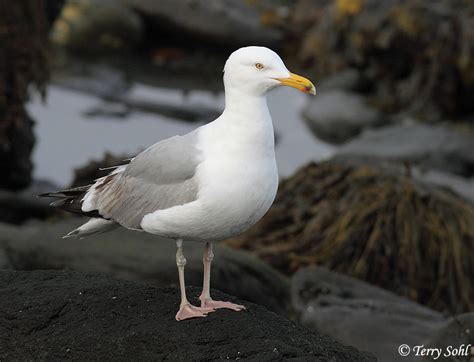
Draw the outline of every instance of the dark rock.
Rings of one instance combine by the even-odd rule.
[[[21,115],[17,115],[16,121],[8,125],[0,125],[0,127],[4,127],[7,129],[0,131],[0,162],[2,169],[2,176],[0,179],[0,188],[4,188],[10,190],[18,190],[26,188],[31,181],[31,176],[33,168],[33,164],[31,160],[31,156],[35,142],[33,130],[34,125],[33,121],[29,116],[26,111],[20,111]],[[5,138],[1,137],[2,132],[5,132]],[[0,114],[4,113],[0,109]]]
[[[148,100],[128,95],[123,95],[111,94],[102,98],[105,101],[120,105],[128,112],[137,111],[146,113],[159,114],[164,116],[189,122],[208,122],[218,117],[223,111],[220,109],[195,102],[188,102],[182,99],[162,99],[158,98],[153,100]],[[86,115],[90,117],[95,113],[102,117],[101,110],[108,106],[105,104],[95,110],[89,111]]]
[[[51,39],[54,44],[75,51],[99,52],[129,49],[134,47],[141,41],[143,29],[142,28],[142,22],[139,16],[120,1],[108,0],[90,0],[84,1],[80,0],[78,1],[72,1],[65,4],[59,17],[55,22],[51,34]]]
[[[117,156],[110,153],[106,152],[103,157],[99,160],[91,160],[85,165],[74,170],[74,178],[72,184],[69,186],[72,188],[92,184],[96,180],[101,177],[105,176],[111,172],[111,167],[115,167],[120,165],[127,164],[129,159],[134,156],[126,155],[121,155]]]
[[[443,353],[439,361],[461,361],[472,362],[474,358],[474,313],[470,313],[462,314],[449,319],[441,327],[430,339],[426,347],[429,348],[443,348]]]
[[[443,325],[445,319],[441,314],[382,289],[356,279],[341,275],[323,268],[310,267],[299,270],[292,278],[292,300],[294,308],[300,313],[300,322],[304,325],[321,333],[329,335],[344,344],[353,345],[362,350],[367,350],[383,361],[400,361],[398,350],[399,345],[406,344],[412,346],[421,345],[433,336]],[[465,343],[461,338],[453,337],[450,342],[454,345]],[[408,356],[406,360],[415,360],[420,357]]]
[[[46,8],[46,12],[48,20],[48,24],[51,26],[56,18],[60,15],[63,6],[66,0],[46,0],[46,5],[45,3]]]
[[[333,160],[319,164],[309,164],[281,183],[274,203],[266,215],[254,226],[239,236],[225,241],[228,245],[251,252],[282,272],[290,275],[304,266],[317,265],[361,279],[440,311],[449,311],[454,314],[470,311],[474,308],[474,286],[471,281],[474,276],[474,222],[474,205],[444,188],[421,182],[414,178],[408,173],[392,173],[376,167],[347,165]]]
[[[427,168],[432,168],[470,177],[474,175],[474,136],[469,133],[464,133],[442,126],[434,126],[418,124],[410,125],[395,125],[368,131],[344,145],[337,151],[336,155],[364,157],[375,157],[393,161],[405,162]]]
[[[167,29],[169,34],[177,33],[209,43],[216,43],[228,47],[245,46],[250,44],[254,45],[277,46],[284,35],[281,31],[272,27],[267,27],[262,24],[260,12],[254,7],[239,0],[211,1],[207,0],[182,1],[166,0],[154,1],[150,0],[125,0],[124,2],[162,29]]]
[[[36,195],[32,195],[1,190],[0,191],[0,221],[3,222],[15,224],[20,224],[31,219],[45,219],[59,213],[49,206],[49,203],[37,198]]]
[[[354,68],[348,68],[336,73],[328,76],[318,81],[317,85],[317,89],[318,95],[328,91],[339,90],[353,92],[362,92],[367,91],[368,86],[367,81],[361,72]]]
[[[18,227],[0,224],[0,259],[0,268],[12,268],[18,270],[70,269],[81,271],[107,272],[119,278],[144,281],[160,286],[175,286],[179,283],[175,261],[176,247],[174,241],[149,234],[120,229],[106,234],[92,236],[85,239],[60,239],[63,235],[77,227],[83,221],[73,218],[53,224],[38,223],[34,225]],[[273,311],[283,315],[288,314],[289,304],[289,284],[286,278],[256,258],[244,253],[233,250],[216,243],[211,279],[213,287],[239,297],[262,305]],[[202,256],[204,245],[200,243],[186,242],[184,246],[184,252],[187,259],[186,272],[187,285],[202,286]]]
[[[0,222],[3,222],[17,224],[21,224],[31,219],[45,219],[55,215],[61,215],[58,211],[50,207],[50,201],[45,199],[38,198],[37,194],[59,189],[56,185],[47,181],[38,180],[34,180],[28,189],[19,192],[9,191],[0,189]]]
[[[110,65],[109,58],[107,58],[108,63],[93,63],[87,58],[83,59],[67,53],[65,55],[65,64],[62,75],[52,80],[54,84],[62,88],[87,94],[95,97],[102,98],[112,95],[122,95],[128,93],[132,85],[124,72]],[[124,56],[118,57],[115,55],[113,59],[129,59]]]
[[[310,101],[303,110],[303,115],[306,122],[317,138],[333,143],[342,143],[352,138],[365,129],[380,126],[387,123],[386,118],[374,108],[369,106],[365,98],[357,94],[339,90],[332,90],[321,94]]]
[[[212,291],[216,299],[228,299],[245,304],[248,310],[238,313],[222,309],[204,318],[176,323],[174,317],[179,301],[179,290],[169,288],[161,289],[134,282],[116,280],[103,275],[68,272],[37,271],[33,272],[0,272],[0,301],[2,313],[0,317],[0,358],[7,360],[17,359],[132,360],[208,360],[225,359],[280,360],[288,358],[332,360],[369,361],[375,358],[368,353],[362,353],[351,347],[345,347],[332,339],[309,331],[254,304],[237,300],[217,291]],[[188,291],[193,301],[198,296],[199,290],[190,287]]]
[[[47,54],[47,38],[48,28],[47,24],[45,2],[29,1],[5,3],[0,12],[0,22],[2,30],[0,32],[0,161],[1,168],[0,187],[12,190],[17,190],[27,187],[31,180],[32,164],[30,157],[34,145],[33,122],[25,109],[25,104],[34,89],[44,97],[46,84],[49,76]],[[34,13],[35,22],[31,20]]]

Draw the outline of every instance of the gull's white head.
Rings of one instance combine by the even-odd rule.
[[[224,71],[224,82],[226,90],[237,89],[241,90],[249,94],[258,95],[263,95],[268,91],[276,87],[284,85],[293,87],[306,93],[315,94],[315,89],[313,84],[307,79],[298,75],[289,72],[282,60],[275,52],[265,47],[249,46],[237,50],[232,53],[225,64]]]

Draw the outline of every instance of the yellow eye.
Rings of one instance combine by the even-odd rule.
[[[256,63],[255,66],[256,68],[260,70],[264,68],[264,65],[260,63]]]

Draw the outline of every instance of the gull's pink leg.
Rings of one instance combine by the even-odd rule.
[[[201,307],[209,307],[214,309],[218,309],[223,308],[230,309],[236,311],[240,311],[246,308],[242,305],[240,305],[229,302],[219,301],[215,301],[211,298],[210,293],[210,275],[211,265],[214,255],[212,249],[212,243],[207,242],[205,248],[203,257],[204,269],[204,274],[203,289],[200,297],[199,298],[201,302]]]
[[[179,239],[176,242],[177,245],[176,262],[178,269],[180,285],[181,295],[181,301],[180,308],[176,315],[176,321],[197,317],[204,317],[208,315],[206,314],[215,310],[210,307],[198,307],[191,305],[187,299],[186,295],[184,275],[184,268],[186,264],[186,260],[183,253],[182,244],[183,240]]]

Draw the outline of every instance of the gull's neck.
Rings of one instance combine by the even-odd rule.
[[[222,114],[213,124],[212,128],[219,133],[222,140],[227,144],[239,145],[249,150],[252,149],[256,152],[263,150],[274,158],[274,136],[272,120],[267,104],[266,95],[260,95],[250,94],[237,89],[226,87],[225,100],[225,108]]]
[[[259,94],[250,94],[238,88],[232,87],[226,87],[225,96],[225,107],[223,115],[229,115],[228,119],[237,118],[240,124],[244,126],[248,126],[248,123],[254,124],[262,122],[266,123],[271,122],[271,117],[268,109],[266,96]]]

